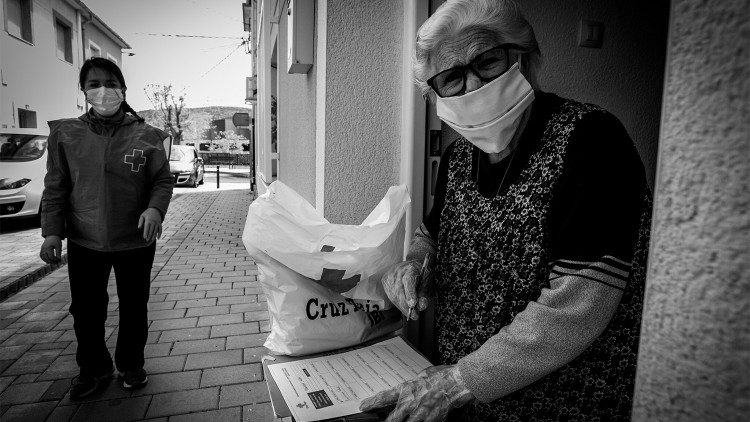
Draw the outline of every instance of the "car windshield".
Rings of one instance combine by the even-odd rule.
[[[0,134],[0,161],[29,161],[41,158],[47,147],[47,136],[11,134]]]
[[[170,161],[180,161],[189,162],[193,159],[193,155],[190,149],[173,146],[171,150]]]

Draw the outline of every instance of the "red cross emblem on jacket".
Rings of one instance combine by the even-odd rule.
[[[125,155],[124,162],[131,165],[131,171],[135,172],[139,172],[142,166],[146,164],[147,158],[143,156],[143,150],[134,149],[132,154]]]

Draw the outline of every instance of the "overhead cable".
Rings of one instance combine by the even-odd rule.
[[[247,40],[243,40],[243,42],[239,44],[228,54],[213,66],[201,75],[198,79],[202,78],[217,67],[233,54],[241,47],[246,44],[247,44]]]
[[[158,36],[164,37],[187,38],[194,38],[217,39],[236,39],[234,40],[240,39],[244,40],[244,37],[215,36],[197,35],[175,34],[167,34],[145,33],[140,33],[136,32],[135,34],[139,35]]]

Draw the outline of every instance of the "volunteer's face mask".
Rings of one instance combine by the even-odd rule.
[[[438,117],[473,144],[486,153],[499,153],[506,149],[518,127],[523,113],[534,100],[534,92],[531,86],[520,72],[518,62],[505,73],[478,89],[460,96],[450,97],[437,97],[436,106]]]
[[[107,117],[115,114],[120,108],[120,106],[124,99],[123,93],[121,89],[100,87],[94,89],[90,89],[85,92],[87,102],[91,104],[94,109],[99,115]]]

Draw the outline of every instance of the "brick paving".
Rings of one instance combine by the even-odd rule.
[[[39,257],[39,252],[43,239],[41,235],[41,228],[37,227],[31,229],[5,233],[0,236],[0,256],[4,257],[0,263],[0,300],[4,300],[10,295],[41,278],[60,267],[60,265],[46,264]],[[18,225],[18,222],[2,219],[0,225],[7,226]],[[64,241],[62,253],[64,263],[67,259],[67,249]]]
[[[150,324],[145,367],[150,374],[147,387],[133,391],[124,390],[116,378],[99,393],[82,401],[72,402],[67,395],[70,380],[78,371],[75,361],[75,337],[68,309],[70,302],[67,266],[62,267],[0,303],[0,418],[4,421],[121,421],[142,420],[165,421],[275,421],[259,359],[266,351],[262,346],[269,328],[266,303],[257,279],[257,268],[244,249],[241,238],[248,206],[254,197],[248,190],[226,190],[179,196],[173,199],[157,249],[152,278],[149,311]],[[106,327],[107,343],[113,353],[117,335],[118,303],[112,274],[109,285],[110,299]]]

